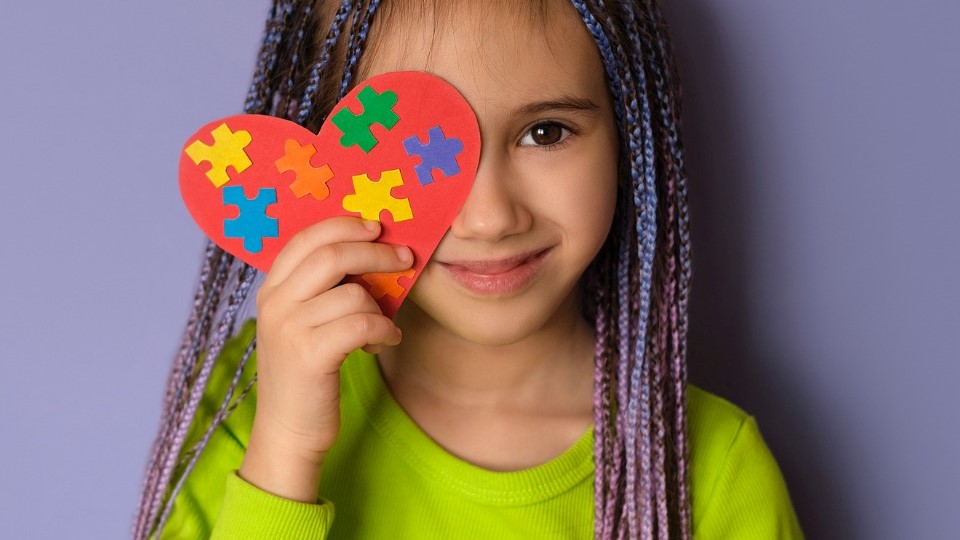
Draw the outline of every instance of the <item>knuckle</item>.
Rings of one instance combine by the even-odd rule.
[[[375,328],[375,321],[373,315],[363,313],[353,315],[351,323],[355,331],[360,335],[366,336]]]
[[[311,228],[309,227],[292,236],[285,247],[285,250],[295,251],[295,252],[309,247],[313,236]]]
[[[262,295],[258,292],[257,301],[257,311],[259,319],[270,320],[274,320],[276,314],[275,301],[273,301],[271,296],[264,294]]]
[[[351,305],[357,306],[365,304],[368,296],[367,290],[360,284],[353,282],[349,282],[342,285],[343,288]]]
[[[315,251],[315,256],[320,264],[326,268],[339,268],[343,263],[345,256],[345,251],[342,245],[338,244],[329,244]]]

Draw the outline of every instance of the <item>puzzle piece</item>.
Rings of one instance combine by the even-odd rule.
[[[195,141],[186,148],[185,152],[193,161],[197,165],[204,161],[208,162],[211,166],[206,175],[218,189],[231,179],[225,170],[232,165],[238,175],[252,165],[251,160],[244,150],[251,142],[252,138],[248,131],[240,130],[234,133],[224,122],[210,132],[215,142],[212,146],[206,144],[199,140]]]
[[[362,278],[366,283],[370,285],[369,291],[371,295],[375,300],[379,300],[387,294],[394,298],[399,298],[407,288],[399,284],[399,278],[404,277],[413,279],[417,271],[412,268],[402,272],[386,273],[370,273],[362,274]]]
[[[358,146],[367,154],[378,142],[371,132],[370,127],[375,123],[379,124],[389,130],[393,128],[400,119],[391,108],[397,103],[397,94],[389,90],[378,94],[372,87],[367,86],[357,94],[357,98],[363,107],[363,113],[359,115],[355,114],[345,107],[332,117],[332,121],[343,133],[340,142],[343,147]]]
[[[390,193],[393,188],[403,185],[403,180],[399,169],[382,172],[379,181],[372,182],[367,174],[356,175],[352,177],[355,194],[344,197],[342,204],[343,208],[351,212],[359,212],[364,219],[380,221],[379,217],[382,210],[390,211],[394,222],[406,221],[413,218],[412,209],[408,199],[396,199]]]
[[[295,139],[288,139],[285,144],[285,155],[274,163],[280,173],[294,171],[296,176],[295,180],[290,187],[296,197],[301,198],[309,194],[318,201],[326,199],[330,191],[326,183],[335,177],[331,169],[327,164],[318,168],[311,165],[310,160],[316,152],[316,148],[312,144],[300,145]]]
[[[419,137],[415,135],[404,140],[403,145],[408,155],[421,157],[422,163],[414,167],[421,185],[426,185],[433,182],[432,170],[439,169],[448,178],[461,172],[456,158],[463,149],[462,141],[456,138],[446,138],[439,125],[428,129],[428,142],[425,146]]]
[[[264,237],[279,238],[279,231],[278,220],[266,215],[266,207],[277,202],[276,188],[259,188],[257,196],[253,199],[247,199],[242,186],[230,186],[223,188],[223,204],[228,205],[236,205],[240,211],[237,218],[224,220],[224,238],[243,238],[244,249],[251,253],[257,253],[262,250]]]

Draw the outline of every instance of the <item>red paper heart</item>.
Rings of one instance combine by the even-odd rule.
[[[440,78],[423,72],[397,72],[378,75],[359,84],[334,108],[318,135],[288,120],[262,115],[238,115],[215,121],[198,130],[186,143],[180,161],[180,189],[189,211],[205,233],[223,249],[266,273],[280,250],[295,233],[320,220],[337,215],[353,215],[382,221],[381,243],[410,245],[416,259],[410,271],[393,274],[365,274],[344,279],[366,286],[387,316],[393,316],[462,206],[476,175],[480,152],[480,134],[475,114],[457,90]]]

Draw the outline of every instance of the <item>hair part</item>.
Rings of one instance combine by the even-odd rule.
[[[691,538],[685,391],[691,257],[684,153],[680,133],[680,87],[665,23],[656,0],[569,0],[597,44],[607,76],[620,136],[620,186],[613,226],[604,245],[583,276],[584,315],[595,324],[594,383],[595,539]],[[373,25],[381,0],[275,0],[267,21],[244,111],[290,119],[315,131],[363,71],[362,52],[370,33],[392,25],[446,20],[463,5],[475,9],[516,8],[516,2],[439,2],[435,0],[387,0]],[[258,272],[209,241],[203,258],[191,312],[167,382],[160,426],[150,453],[133,530],[134,539],[160,535],[178,493],[215,429],[246,395],[256,378],[233,399],[243,369],[257,342],[250,342],[218,411],[198,442],[185,450],[185,438],[224,342],[237,331],[240,308],[248,301]],[[539,0],[521,4],[530,22],[548,28],[554,0]],[[374,35],[370,49],[376,54],[377,41]]]

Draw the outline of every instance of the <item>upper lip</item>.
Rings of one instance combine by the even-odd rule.
[[[500,259],[437,261],[442,264],[461,268],[468,271],[480,274],[495,274],[502,273],[509,270],[534,258],[549,248],[541,248]]]

